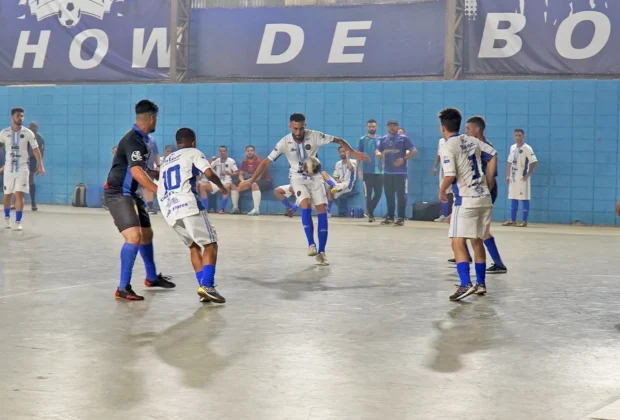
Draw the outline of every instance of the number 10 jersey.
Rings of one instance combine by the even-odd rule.
[[[204,210],[196,188],[197,177],[212,167],[202,152],[195,148],[181,148],[164,159],[161,167],[157,194],[161,210],[167,223],[172,226],[179,220],[195,215]]]

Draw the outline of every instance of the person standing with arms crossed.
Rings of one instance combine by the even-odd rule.
[[[364,185],[366,200],[366,208],[368,220],[371,223],[375,221],[374,213],[383,193],[383,162],[375,155],[379,142],[376,134],[377,130],[377,121],[371,118],[367,123],[367,134],[361,137],[358,149],[360,152],[367,153],[370,157],[371,161],[367,163],[361,162],[358,168],[358,178],[364,181]]]
[[[384,160],[384,174],[383,178],[388,211],[387,218],[380,224],[385,225],[389,225],[404,226],[406,208],[407,162],[417,154],[417,150],[409,137],[403,134],[398,134],[399,126],[398,121],[390,120],[387,125],[389,134],[380,139],[375,155]],[[396,206],[396,199],[398,199],[398,220],[394,221]]]

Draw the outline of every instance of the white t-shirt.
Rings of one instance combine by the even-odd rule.
[[[482,161],[490,161],[492,157],[496,155],[496,151],[492,146],[473,137],[462,135],[456,135],[449,138],[442,147],[441,152],[442,165],[445,176],[456,176],[455,180],[452,186],[455,199],[455,205],[467,207],[486,207],[492,205],[491,198],[485,175],[482,169]]]
[[[336,163],[335,168],[333,175],[334,179],[338,179],[337,183],[344,183],[348,184],[348,189],[352,188],[353,184],[355,183],[356,175],[357,163],[355,159],[350,159],[350,162],[353,168],[352,170],[349,170],[348,166],[341,160]]]
[[[514,182],[520,179],[528,173],[530,164],[533,163],[538,162],[533,150],[528,144],[524,144],[519,149],[516,144],[513,144],[510,149],[509,157],[507,161],[512,164],[511,169],[511,181]]]
[[[309,157],[316,157],[319,147],[332,143],[335,137],[313,130],[306,130],[303,142],[297,143],[291,134],[285,135],[276,145],[274,149],[267,157],[272,161],[276,161],[281,155],[285,155],[290,165],[290,179],[298,179],[309,178],[304,174],[303,167],[303,161]],[[322,177],[318,173],[315,177]]]
[[[29,159],[28,144],[33,150],[39,147],[34,134],[31,130],[22,126],[18,132],[14,132],[10,127],[3,129],[0,133],[0,144],[6,149],[6,160],[4,173],[29,172]]]
[[[213,169],[220,178],[223,184],[228,184],[232,183],[232,177],[226,174],[226,171],[233,173],[239,170],[236,163],[232,158],[228,157],[223,163],[221,158],[217,158],[212,164]]]
[[[196,189],[197,177],[212,167],[203,153],[195,148],[182,148],[168,155],[162,162],[158,187],[158,198],[161,210],[167,223],[172,226],[178,220],[197,214],[204,209],[202,205]]]

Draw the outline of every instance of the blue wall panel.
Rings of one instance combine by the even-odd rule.
[[[365,120],[372,118],[378,120],[382,134],[388,119],[398,119],[416,144],[420,154],[410,163],[409,201],[436,200],[438,180],[432,176],[432,164],[439,135],[436,113],[445,106],[457,106],[468,116],[479,114],[487,118],[487,136],[497,147],[500,158],[500,194],[494,214],[495,220],[504,220],[510,215],[503,178],[514,127],[523,128],[541,163],[534,176],[530,219],[534,222],[614,224],[618,223],[614,210],[619,186],[617,180],[620,150],[618,146],[620,81],[575,80],[571,81],[510,81],[287,83],[171,85],[121,85],[0,88],[0,108],[7,113],[12,106],[26,107],[26,120],[37,120],[47,141],[46,163],[47,177],[38,180],[39,202],[45,203],[68,204],[76,183],[101,184],[105,180],[111,159],[110,151],[133,123],[133,104],[144,97],[154,100],[162,107],[156,136],[161,151],[165,144],[173,143],[174,134],[180,126],[191,126],[199,134],[199,147],[209,156],[217,155],[217,145],[228,144],[232,158],[241,162],[246,144],[254,144],[263,158],[287,131],[288,117],[291,112],[305,112],[309,127],[347,138],[354,146],[365,131]],[[336,146],[329,146],[319,154],[329,173],[338,159]],[[287,165],[282,159],[272,166],[275,183],[287,184]],[[263,212],[282,212],[281,204],[264,200]],[[386,208],[382,201],[379,216]]]

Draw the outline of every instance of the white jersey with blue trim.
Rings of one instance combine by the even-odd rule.
[[[347,164],[341,160],[336,163],[335,168],[333,175],[333,178],[338,180],[336,181],[341,184],[346,183],[349,189],[351,189],[356,180],[356,176],[357,162],[353,159],[349,159],[353,169],[349,169]]]
[[[158,198],[161,210],[167,223],[172,226],[179,220],[198,214],[204,208],[198,195],[196,187],[197,177],[212,166],[202,152],[195,148],[182,148],[167,156],[162,163],[158,185]]]
[[[455,197],[455,205],[467,207],[487,207],[492,205],[491,197],[485,175],[482,169],[482,161],[489,162],[496,154],[496,150],[489,144],[467,135],[455,135],[446,140],[441,150],[442,167],[446,178],[454,175],[455,179],[452,186]]]
[[[336,137],[312,130],[305,130],[304,140],[300,143],[296,142],[291,133],[281,139],[276,145],[274,149],[267,157],[272,161],[276,161],[281,155],[285,155],[290,165],[290,179],[303,179],[309,177],[304,174],[303,165],[303,161],[309,157],[316,157],[319,147],[332,143]],[[318,173],[315,177],[322,177]]]
[[[35,134],[28,128],[22,127],[16,132],[9,127],[0,131],[0,145],[4,147],[6,152],[5,174],[10,173],[29,172],[29,157],[28,144],[33,150],[38,148],[38,143]]]

